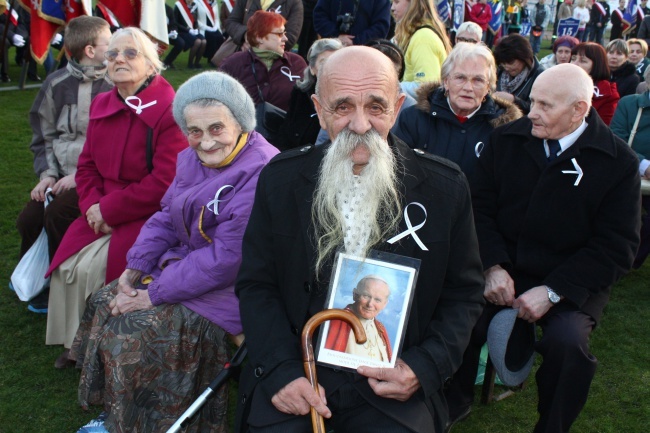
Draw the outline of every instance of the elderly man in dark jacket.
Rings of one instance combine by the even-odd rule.
[[[334,140],[331,145],[301,148],[278,155],[262,172],[243,246],[243,260],[236,287],[250,359],[240,378],[240,423],[247,424],[251,432],[304,432],[310,429],[310,406],[330,420],[336,432],[442,432],[447,416],[441,389],[459,365],[473,326],[482,309],[482,279],[468,190],[464,175],[455,165],[421,151],[412,150],[389,133],[403,100],[394,66],[386,56],[370,47],[351,47],[335,52],[325,63],[314,100],[321,124]],[[336,250],[367,258],[370,249],[420,259],[421,265],[402,348],[394,368],[377,369],[362,365],[355,373],[317,366],[321,395],[312,389],[304,374],[300,344],[301,331],[308,318],[324,308]],[[390,244],[390,236],[410,230],[409,234]],[[351,192],[364,199],[344,199]]]
[[[461,367],[454,379],[447,395],[450,411],[460,416],[467,412],[471,405],[479,355],[490,319],[502,308],[518,308],[518,317],[529,322],[536,322],[543,329],[543,337],[533,347],[544,359],[537,373],[539,419],[534,433],[568,432],[586,402],[590,385],[596,370],[597,360],[589,351],[589,336],[601,317],[612,287],[630,268],[639,242],[640,186],[637,157],[625,143],[613,134],[590,105],[593,89],[590,77],[574,64],[561,64],[542,73],[535,82],[531,94],[532,107],[528,116],[495,130],[488,146],[479,160],[472,186],[475,220],[486,281],[484,296],[489,303],[475,329]]]

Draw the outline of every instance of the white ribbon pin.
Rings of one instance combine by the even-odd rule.
[[[603,95],[600,92],[598,87],[596,86],[594,86],[594,97],[599,97]]]
[[[407,228],[407,230],[399,234],[392,238],[387,241],[390,245],[409,235],[411,235],[419,247],[424,251],[428,251],[428,249],[422,242],[416,233],[416,231],[423,227],[426,221],[427,215],[426,208],[421,204],[417,202],[412,202],[407,205],[404,209],[404,218]],[[425,215],[425,219],[419,225],[413,226],[408,215],[408,207],[411,205],[415,205],[421,208]]]
[[[220,188],[219,189],[216,193],[213,200],[209,202],[206,206],[208,210],[213,211],[215,215],[219,215],[219,211],[218,207],[220,202],[224,202],[228,200],[230,200],[231,197],[221,200],[219,198],[221,194],[226,188],[230,188],[234,189],[234,186],[230,185],[225,185]]]
[[[570,170],[563,170],[562,173],[567,174],[576,174],[578,175],[576,181],[575,180],[574,186],[578,186],[584,174],[581,168],[578,164],[575,158],[572,158],[571,160],[574,166],[575,170],[576,171]]]
[[[479,158],[484,148],[484,143],[480,141],[475,146],[475,154],[477,158]]]
[[[154,105],[157,104],[157,100],[155,100],[149,103],[142,105],[142,101],[139,97],[135,96],[130,96],[126,98],[125,97],[125,101],[126,105],[135,110],[136,114],[141,114],[143,110],[144,109]],[[129,101],[137,101],[138,105],[134,105]]]
[[[288,77],[292,83],[295,78],[296,80],[300,79],[300,75],[292,75],[290,68],[286,66],[282,66],[280,69],[282,74]]]

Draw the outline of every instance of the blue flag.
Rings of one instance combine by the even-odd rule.
[[[640,21],[637,21],[639,7],[637,0],[629,0],[629,1],[623,15],[623,25],[624,23],[623,35],[626,35],[634,32],[634,31],[640,23]]]
[[[450,17],[450,11],[449,4],[447,0],[439,0],[437,4],[437,11],[440,18],[443,22],[445,22],[449,21]]]
[[[457,31],[458,27],[464,22],[465,4],[465,0],[454,0],[453,5],[453,31]]]
[[[488,3],[492,10],[492,18],[488,25],[489,30],[495,35],[500,31],[502,24],[502,18],[503,4],[501,0],[490,0]]]
[[[47,21],[64,25],[66,21],[65,6],[66,0],[42,0],[41,2],[39,15]]]

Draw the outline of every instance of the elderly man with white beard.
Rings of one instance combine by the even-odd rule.
[[[242,371],[236,431],[265,432],[302,432],[310,430],[310,407],[326,418],[326,425],[338,432],[441,432],[448,418],[442,390],[460,364],[473,326],[483,308],[483,278],[466,179],[455,164],[411,148],[389,133],[403,100],[395,70],[387,57],[370,47],[348,47],[333,54],[324,65],[314,99],[320,122],[334,142],[322,147],[309,146],[277,156],[262,172],[243,245],[243,259],[236,287],[250,359]],[[339,251],[367,258],[371,250],[419,259],[421,264],[401,352],[394,368],[359,367],[355,373],[322,366],[317,367],[320,393],[314,392],[303,372],[300,335],[306,320],[324,308],[335,254]]]

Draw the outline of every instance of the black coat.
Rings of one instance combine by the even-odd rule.
[[[482,149],[489,141],[490,134],[495,127],[505,124],[522,116],[521,111],[513,104],[501,99],[494,99],[488,95],[477,112],[464,123],[460,122],[450,108],[445,95],[445,90],[439,83],[429,83],[421,86],[418,90],[417,104],[406,109],[398,118],[397,126],[392,131],[412,148],[419,148],[438,156],[445,158],[459,165],[467,177],[471,176]]]
[[[378,249],[422,260],[406,331],[401,359],[409,365],[420,381],[421,389],[406,402],[376,397],[363,377],[318,366],[318,380],[330,394],[343,382],[350,381],[365,398],[390,416],[418,432],[442,431],[447,418],[447,410],[442,395],[442,388],[459,366],[472,329],[483,307],[483,278],[474,229],[468,185],[462,172],[454,165],[424,152],[410,149],[401,141],[391,138],[391,145],[403,169],[398,172],[403,203],[419,202],[427,209],[426,224],[416,233],[430,251],[421,250],[410,235],[393,245],[383,244]],[[278,155],[261,173],[252,212],[244,238],[242,263],[236,285],[247,344],[249,361],[240,378],[238,420],[242,419],[241,413],[250,410],[249,422],[265,425],[290,417],[275,410],[270,401],[272,396],[288,383],[304,375],[299,336],[308,318],[324,308],[330,274],[323,272],[319,283],[314,276],[315,252],[311,229],[311,203],[325,146],[292,150]],[[414,224],[425,216],[416,212],[409,216]],[[407,228],[402,220],[399,231]]]
[[[624,141],[615,136],[592,108],[587,120],[587,128],[573,145],[563,152],[551,163],[547,162],[542,140],[531,135],[531,120],[523,118],[495,130],[488,146],[480,158],[472,184],[472,198],[482,261],[485,270],[499,263],[514,279],[517,296],[533,287],[547,285],[567,299],[554,308],[563,308],[564,302],[569,302],[598,322],[609,297],[611,286],[630,269],[639,243],[640,211],[640,183],[637,158]],[[584,174],[577,185],[578,178],[576,164]]]
[[[313,86],[306,91],[301,90],[295,85],[291,93],[291,97],[285,120],[281,126],[277,137],[273,144],[281,151],[294,148],[308,144],[314,144],[320,129],[320,125],[318,117],[311,98],[315,90]]]
[[[627,61],[616,70],[612,72],[610,82],[616,83],[618,92],[621,98],[628,95],[635,94],[636,92],[636,88],[640,81],[639,77],[636,72],[636,67],[629,61]]]
[[[535,57],[533,65],[527,77],[515,91],[511,92],[514,97],[515,103],[525,115],[530,111],[530,93],[535,79],[544,71],[544,67],[540,65],[537,59]],[[500,87],[499,83],[501,75],[506,72],[500,67],[497,72],[497,91],[504,91]]]

